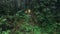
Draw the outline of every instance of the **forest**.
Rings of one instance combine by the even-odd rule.
[[[0,34],[60,34],[60,0],[0,0]]]

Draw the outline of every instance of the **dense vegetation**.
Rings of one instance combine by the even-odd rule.
[[[0,34],[60,34],[60,0],[0,0]]]

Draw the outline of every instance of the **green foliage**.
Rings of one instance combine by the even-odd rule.
[[[7,3],[3,0],[4,2],[2,2],[2,0],[0,1],[0,10],[3,10],[0,12],[1,14],[0,15],[2,15],[2,16],[0,16],[0,34],[9,34],[12,33],[12,34],[53,34],[56,33],[56,34],[60,34],[59,31],[60,31],[60,21],[59,22],[56,21],[55,17],[57,17],[57,16],[55,12],[58,10],[56,9],[57,7],[56,7],[57,0],[33,0],[26,6],[23,3],[25,2],[22,3],[24,7],[24,8],[16,12],[13,12],[16,11],[15,9],[17,8],[14,9],[15,6],[11,6],[11,4],[7,1]],[[2,31],[2,29],[1,26],[2,24],[7,24],[10,27],[13,26],[13,28],[5,31]],[[32,11],[29,13],[27,12],[27,13],[24,12],[29,9]],[[4,13],[7,15],[4,15]],[[4,9],[2,9],[3,7]],[[2,7],[2,6],[4,6]],[[9,18],[7,19],[7,18]],[[57,30],[55,31],[55,30]],[[4,2],[5,2],[5,3]],[[7,4],[8,3],[8,4]],[[8,5],[9,5],[9,6]],[[17,7],[18,8],[18,7]],[[59,12],[60,13],[60,12]],[[3,14],[3,15],[2,14]],[[10,15],[11,14],[11,15]],[[59,14],[60,15],[60,14]],[[58,20],[58,19],[57,19]],[[7,28],[7,27],[6,27]],[[2,32],[2,33],[1,33]]]

